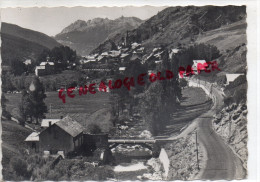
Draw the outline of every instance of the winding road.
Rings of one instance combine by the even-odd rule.
[[[245,178],[245,172],[243,168],[240,160],[233,152],[230,148],[212,128],[213,115],[220,111],[223,105],[223,97],[220,91],[216,88],[212,87],[212,93],[213,97],[212,97],[214,104],[212,108],[207,112],[202,115],[196,119],[196,126],[198,135],[198,139],[199,145],[203,145],[205,147],[207,154],[207,159],[205,169],[202,169],[202,172],[198,179],[204,179],[217,180],[224,179],[228,180]]]

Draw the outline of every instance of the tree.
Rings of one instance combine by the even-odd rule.
[[[4,73],[2,76],[2,91],[5,92],[10,91],[14,91],[15,89],[15,85],[14,87],[12,80],[10,79],[14,77],[14,75],[9,73]]]
[[[28,166],[28,165],[25,160],[21,159],[17,157],[15,157],[11,159],[10,163],[13,170],[18,177],[22,178],[22,180],[29,180],[31,175],[30,171],[27,170]]]
[[[144,117],[145,121],[148,126],[149,131],[154,135],[156,135],[160,129],[160,125],[161,127],[163,123],[161,116],[162,110],[163,110],[162,103],[163,105],[162,100],[161,94],[163,87],[162,89],[162,84],[159,82],[154,82],[149,86],[148,90],[145,91],[145,93],[141,94],[140,95],[142,99],[140,99],[141,103],[141,105],[140,110],[141,108],[141,113]]]
[[[39,119],[44,117],[44,114],[47,113],[47,107],[44,102],[44,100],[46,97],[45,90],[43,85],[40,81],[38,77],[34,77],[32,82],[30,86],[29,87],[28,94],[25,90],[25,92],[23,92],[22,99],[20,104],[20,108],[21,116],[26,119],[26,117],[28,114],[31,118],[34,117],[36,121],[36,124],[38,124]]]
[[[180,87],[182,88],[186,87],[188,83],[187,80],[186,81],[183,77],[181,80],[180,78]]]
[[[91,134],[100,134],[102,131],[100,127],[96,124],[94,123],[92,123],[88,125],[88,129]]]
[[[18,74],[18,76],[22,74],[27,71],[26,65],[22,62],[17,59],[15,59],[11,61],[11,67],[12,71],[16,77]]]
[[[31,111],[33,110],[33,105],[29,97],[29,95],[26,90],[23,90],[22,93],[22,97],[21,101],[19,105],[19,108],[20,116],[22,120],[22,124],[26,121],[28,116],[31,118],[31,122],[32,120],[32,116],[33,116]]]
[[[2,111],[2,115],[8,119],[11,119],[11,115],[6,109],[6,104],[8,101],[3,93],[2,92],[1,99],[1,103]]]
[[[156,82],[150,84],[147,90],[142,94],[140,94],[141,100],[140,98],[141,106],[141,112],[144,117],[146,123],[151,133],[155,135],[164,128],[170,118],[170,114],[174,112],[177,107],[176,99],[181,96],[181,90],[179,85],[178,76],[178,70],[177,66],[179,62],[173,59],[171,61],[169,58],[167,49],[164,48],[164,52],[162,54],[162,63],[157,66],[157,70],[163,73],[166,70],[171,70],[175,76],[169,80],[156,81]]]
[[[186,68],[189,65],[193,65],[193,60],[202,60],[211,61],[219,57],[220,57],[220,53],[216,46],[204,44],[196,44],[194,45],[184,49],[176,54],[174,57],[175,61],[177,59],[179,63],[178,67],[181,66]]]
[[[132,61],[127,64],[126,67],[124,74],[124,77],[130,77],[128,78],[134,77],[134,80],[138,80],[138,77],[140,74],[147,73],[147,68],[143,65],[145,64],[141,64],[141,63],[138,59],[133,61]],[[136,94],[141,93],[143,92],[145,87],[140,85],[136,83],[135,82],[135,86],[130,88],[132,89],[131,90],[132,94]]]
[[[67,46],[61,46],[59,47],[55,47],[51,50],[49,54],[50,58],[50,60],[54,62],[55,63],[55,67],[56,71],[61,71],[67,68],[67,66],[72,65],[74,63],[76,63],[77,59],[76,51],[74,51]]]

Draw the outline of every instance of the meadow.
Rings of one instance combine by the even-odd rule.
[[[58,119],[62,116],[64,117],[68,115],[73,118],[81,124],[86,128],[91,123],[95,123],[100,126],[103,132],[108,132],[112,126],[112,124],[110,121],[110,108],[109,93],[102,92],[98,92],[95,94],[88,94],[73,98],[67,99],[67,103],[62,103],[62,100],[58,96],[58,92],[46,92],[47,98],[45,99],[45,103],[48,109],[48,113],[46,113],[46,118]],[[21,99],[21,93],[17,93],[15,94],[6,94],[6,98],[8,99],[7,106],[7,110],[11,113],[13,117],[19,117],[19,103]]]

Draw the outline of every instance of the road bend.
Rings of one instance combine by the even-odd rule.
[[[214,105],[209,111],[201,115],[197,120],[198,142],[204,146],[207,152],[207,160],[205,168],[201,174],[200,179],[204,179],[217,180],[224,179],[228,180],[235,179],[241,179],[245,177],[245,172],[243,168],[240,160],[227,145],[219,135],[212,129],[212,125],[213,115],[220,111],[223,105],[223,97],[219,90],[213,87],[212,88],[212,92]]]

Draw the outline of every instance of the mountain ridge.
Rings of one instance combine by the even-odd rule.
[[[86,21],[82,20],[78,20],[63,29],[60,33],[55,36],[55,39],[62,44],[69,46],[74,49],[82,55],[88,54],[90,51],[106,40],[114,36],[118,33],[126,32],[127,30],[131,30],[139,26],[144,21],[140,19],[135,17],[123,17],[123,16],[113,20],[106,18],[95,18],[91,20]]]
[[[200,7],[190,6],[182,7],[178,6],[176,7],[169,7],[159,12],[155,15],[143,23],[138,27],[129,32],[129,36],[130,42],[135,42],[142,43],[147,49],[151,49],[157,45],[164,45],[174,47],[176,47],[180,44],[188,45],[188,44],[196,42],[196,37],[203,34],[205,32],[219,28],[222,26],[234,23],[241,20],[245,20],[246,16],[246,6],[226,6],[222,7],[214,6],[204,6]],[[102,47],[108,47],[103,44],[109,44],[112,40],[115,44],[119,45],[122,43],[122,39],[125,35],[121,33],[111,38],[111,40],[105,42],[91,52],[92,53],[107,51],[108,50],[102,50]]]
[[[22,61],[24,61],[27,59],[32,59],[34,62],[44,49],[45,50],[51,49],[57,46],[62,46],[56,40],[43,33],[24,28],[17,25],[4,22],[2,22],[1,27],[2,52],[2,64],[5,65],[10,65],[11,61],[15,59]]]

